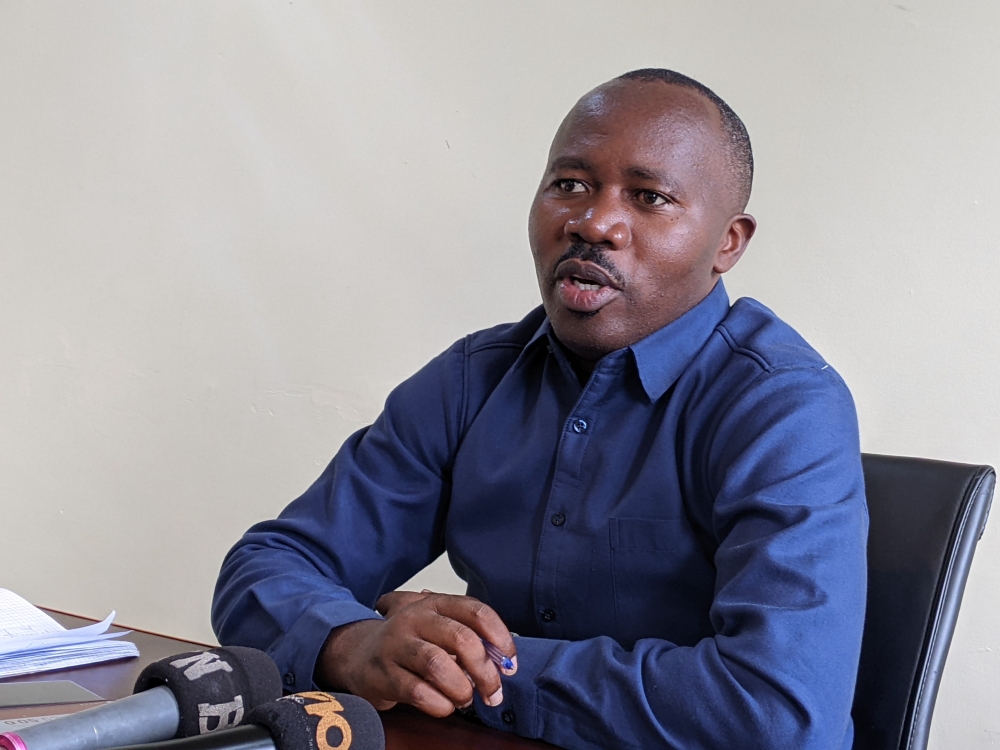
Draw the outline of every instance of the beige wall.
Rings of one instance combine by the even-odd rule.
[[[208,604],[220,558],[247,525],[273,514],[311,482],[347,435],[376,416],[387,390],[470,329],[519,318],[538,301],[525,240],[525,214],[551,136],[564,111],[588,88],[631,67],[671,66],[710,84],[745,117],[760,165],[752,206],[761,226],[747,256],[727,280],[732,294],[758,297],[799,328],[848,379],[858,402],[865,450],[1000,464],[1000,322],[994,301],[1000,261],[995,219],[1000,215],[1000,3],[990,0],[633,2],[188,2],[0,2],[0,501],[2,512],[0,583],[42,604],[97,616],[116,608],[121,622],[208,640]],[[1000,741],[1000,522],[994,522],[980,545],[935,715],[934,748],[976,747]],[[454,582],[440,567],[423,579],[446,589]]]

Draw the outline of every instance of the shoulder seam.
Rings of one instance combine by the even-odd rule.
[[[725,326],[721,323],[717,329],[733,352],[745,356],[758,364],[761,368],[767,372],[772,372],[774,368],[762,357],[758,353],[739,345]]]
[[[469,380],[469,366],[471,339],[471,335],[464,337],[463,346],[462,377],[462,383],[460,411],[460,416],[458,428],[459,431],[456,437],[458,444],[461,444],[462,437],[466,428],[466,422],[468,410],[469,392],[468,382]]]
[[[471,357],[476,354],[491,350],[504,349],[523,351],[525,345],[510,341],[490,342],[477,345],[474,344],[475,334],[468,334],[462,341],[462,382],[459,430],[457,437],[459,445],[464,439],[465,433],[468,428],[470,392],[470,377]]]
[[[473,347],[469,344],[466,349],[466,354],[470,355],[493,349],[501,348],[514,349],[524,349],[526,345],[513,342],[492,342]]]

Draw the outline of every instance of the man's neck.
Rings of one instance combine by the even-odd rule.
[[[577,377],[581,387],[585,386],[596,366],[598,360],[594,360],[582,357],[572,351],[553,334],[552,337],[559,347],[567,359]]]

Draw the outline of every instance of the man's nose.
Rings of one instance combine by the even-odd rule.
[[[568,236],[580,239],[589,244],[610,244],[614,250],[627,246],[631,240],[631,234],[627,213],[614,201],[607,198],[596,198],[567,220],[564,230]]]

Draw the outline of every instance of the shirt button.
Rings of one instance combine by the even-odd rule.
[[[563,525],[566,519],[564,515],[560,513],[556,513],[558,514],[553,515],[550,520],[553,525],[558,527]]]
[[[578,418],[572,423],[572,427],[573,431],[579,434],[586,432],[588,428],[588,423],[583,418]]]
[[[293,672],[289,672],[284,675],[284,683],[288,686],[292,687],[295,683],[295,677]]]
[[[514,723],[515,718],[514,713],[509,709],[507,709],[502,712],[501,717],[502,721],[506,724],[510,725]]]
[[[554,621],[556,617],[556,613],[550,609],[546,609],[541,612],[541,619],[545,622],[550,622]]]

